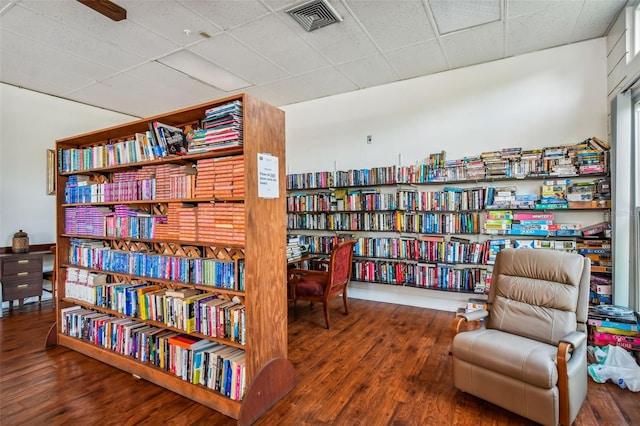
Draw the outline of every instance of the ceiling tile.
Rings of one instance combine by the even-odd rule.
[[[552,12],[559,9],[570,10],[576,8],[581,8],[585,0],[506,0],[505,5],[507,19],[513,17],[544,13]]]
[[[250,49],[228,34],[224,33],[191,47],[189,49],[214,63],[237,75],[246,80],[258,85],[285,78],[289,76],[287,72],[265,59],[254,51]]]
[[[581,10],[582,2],[568,1],[566,2],[555,2],[542,12],[513,17],[507,20],[506,54],[509,56],[521,54],[565,44],[570,42],[570,37]]]
[[[181,2],[173,1],[169,4],[166,0],[160,1],[120,0],[116,2],[127,10],[127,19],[165,37],[183,47],[202,40],[199,34],[202,30],[209,35],[214,36],[220,33],[222,29],[185,6]],[[189,30],[191,35],[186,34],[184,30]]]
[[[34,40],[55,49],[60,50],[96,63],[118,69],[125,69],[140,64],[144,60],[139,56],[123,50],[109,42],[105,42],[71,28],[59,22],[43,16],[18,4],[7,12],[0,21],[0,27]],[[48,66],[58,66],[55,62]],[[30,25],[23,25],[26,21]]]
[[[102,101],[102,96],[107,96],[106,100],[110,108],[139,116],[147,116],[181,108],[198,103],[202,98],[215,99],[225,96],[225,93],[190,78],[176,71],[155,62],[151,62],[72,93],[73,98],[90,104],[93,95]],[[158,85],[158,81],[171,81],[171,85]],[[114,105],[120,105],[117,109]]]
[[[234,29],[229,33],[242,42],[270,59],[282,68],[294,75],[303,73],[328,66],[328,62],[292,30],[276,15],[271,14]]]
[[[609,26],[618,15],[626,3],[626,0],[611,0],[606,2],[602,1],[586,1],[579,16],[577,24],[571,37],[571,41],[575,42],[604,36],[608,30]]]
[[[365,58],[359,59],[355,61],[339,65],[338,68],[342,71],[361,88],[371,87],[392,82],[398,80],[398,75],[388,63],[382,55],[376,55]]]
[[[501,21],[475,27],[467,30],[446,35],[441,37],[442,44],[449,63],[452,68],[457,68],[495,60],[503,57],[504,51],[504,26]]]
[[[214,1],[196,0],[181,0],[181,2],[208,20],[225,30],[231,29],[235,27],[251,21],[259,17],[266,15],[270,11],[262,4],[256,0],[218,0]]]
[[[99,82],[86,87],[67,96],[70,99],[79,102],[100,107],[139,117],[146,117],[164,112],[169,110],[169,108],[165,108],[166,102],[164,102],[159,92],[155,94],[149,95],[142,94],[135,90],[129,90],[116,84],[118,82],[108,83]]]
[[[258,87],[254,86],[252,87],[228,93],[231,95],[244,93],[262,100],[274,106],[279,106],[284,105],[279,95],[264,87]]]
[[[285,79],[262,86],[281,97],[281,105],[300,102],[352,91],[359,88],[340,72],[334,68],[329,68],[302,75]]]
[[[284,79],[261,86],[263,88],[277,94],[283,104],[290,104],[305,101],[311,98],[310,92],[307,91],[308,85],[295,77],[292,77]]]
[[[406,79],[434,73],[447,70],[448,67],[440,46],[436,40],[433,40],[388,52],[384,54],[397,72],[401,75],[402,79]]]
[[[271,9],[275,11],[280,10],[287,10],[298,4],[302,4],[305,0],[263,0],[263,3]]]
[[[435,38],[435,34],[430,24],[424,3],[420,0],[404,1],[393,1],[367,2],[359,0],[348,0],[348,5],[379,47],[384,51],[402,47]]]
[[[306,92],[309,94],[306,100],[314,99],[352,91],[358,89],[358,86],[351,81],[335,68],[329,68],[315,71],[303,75],[297,76],[297,79],[303,82],[307,87]]]
[[[316,48],[323,56],[333,63],[336,64],[352,61],[356,59],[377,54],[378,50],[371,40],[340,2],[330,1],[331,5],[335,8],[339,16],[343,17],[343,21],[327,26],[311,32],[305,30],[287,14],[282,11],[278,12],[285,21],[289,23],[290,27],[310,44]]]
[[[6,7],[11,6],[14,4],[13,0],[0,0],[0,17]]]
[[[23,0],[20,5],[28,8],[39,14],[44,15],[68,27],[76,30],[80,34],[84,34],[84,38],[92,38],[101,40],[107,43],[113,44],[125,51],[131,52],[145,58],[152,59],[177,49],[179,45],[137,24],[129,19],[130,11],[128,10],[127,19],[116,22],[102,15],[78,2],[72,2],[71,7],[61,8],[59,1]]]
[[[487,23],[496,21],[501,19],[501,9],[500,0],[429,0],[429,5],[436,23],[439,34],[446,34],[455,31]]]
[[[0,50],[2,54],[2,60],[0,64],[0,79],[5,82],[40,91],[41,87],[36,88],[35,82],[40,82],[39,87],[48,79],[50,79],[57,95],[82,87],[114,74],[116,70],[100,65],[49,47],[6,30],[2,30],[0,40]],[[42,64],[50,64],[55,62],[56,66],[43,67]]]

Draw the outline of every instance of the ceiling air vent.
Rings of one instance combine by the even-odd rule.
[[[311,0],[293,8],[286,10],[305,30],[309,32],[334,23],[344,21],[326,0]]]

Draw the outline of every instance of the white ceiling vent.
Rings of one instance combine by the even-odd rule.
[[[334,23],[343,21],[334,8],[329,4],[327,0],[311,0],[293,8],[286,10],[302,27],[309,32],[314,30]]]

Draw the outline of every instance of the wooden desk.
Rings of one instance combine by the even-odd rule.
[[[9,301],[9,309],[13,309],[13,300],[19,300],[19,306],[22,306],[25,298],[32,297],[38,297],[41,303],[43,284],[43,256],[50,253],[50,251],[42,251],[40,252],[32,252],[20,254],[4,254],[0,255],[0,280],[2,288],[2,301]]]

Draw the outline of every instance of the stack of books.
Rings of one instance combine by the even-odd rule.
[[[238,100],[216,107],[207,110],[201,124],[202,128],[196,131],[188,149],[188,153],[198,153],[221,148],[236,146],[240,146],[243,144],[242,119],[242,102]]]
[[[303,246],[301,242],[301,238],[298,236],[289,236],[286,250],[287,260],[288,263],[298,260],[303,256]]]
[[[616,305],[600,305],[589,307],[587,323],[589,327],[591,343],[598,346],[616,345],[628,350],[640,351],[640,334],[639,315],[629,308]]]
[[[544,181],[541,190],[542,197],[540,203],[536,205],[536,209],[549,209],[568,208],[567,199],[567,187],[570,183],[570,179],[558,179],[554,180],[548,180]]]

